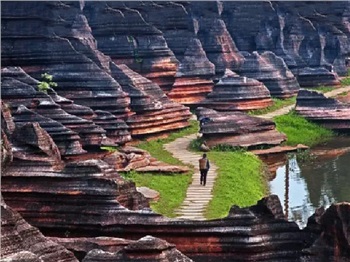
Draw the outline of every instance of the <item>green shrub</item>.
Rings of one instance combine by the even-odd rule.
[[[45,73],[43,74],[41,74],[42,81],[39,82],[37,86],[39,90],[45,93],[47,93],[47,91],[50,87],[51,88],[57,87],[57,83],[52,81],[53,80],[53,76],[49,74]]]
[[[110,152],[114,152],[118,150],[118,147],[116,146],[100,146],[100,149],[103,150]]]

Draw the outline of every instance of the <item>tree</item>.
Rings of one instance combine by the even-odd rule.
[[[37,86],[39,90],[45,93],[47,93],[47,91],[50,87],[51,88],[57,87],[57,83],[52,81],[53,80],[53,76],[49,74],[45,73],[43,74],[41,74],[42,79],[43,80],[39,82]]]

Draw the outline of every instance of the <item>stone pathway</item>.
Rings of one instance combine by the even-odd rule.
[[[295,107],[295,104],[292,105],[288,106],[287,106],[272,112],[262,115],[258,115],[257,117],[272,119],[273,117],[281,115],[286,114],[290,111]],[[331,97],[335,96],[344,92],[350,92],[350,86],[345,86],[347,87],[337,88],[331,91],[325,93],[323,94],[327,97]]]
[[[206,186],[200,185],[200,176],[198,166],[198,161],[201,157],[201,154],[188,151],[187,149],[189,145],[192,140],[196,139],[197,134],[193,134],[180,138],[179,138],[172,142],[164,145],[164,147],[167,151],[171,152],[173,156],[183,162],[183,163],[191,165],[195,167],[195,171],[193,177],[191,185],[188,188],[186,197],[183,203],[178,209],[176,213],[180,215],[179,218],[189,219],[194,220],[205,220],[204,213],[205,209],[212,197],[212,190],[217,173],[217,168],[211,160],[210,164],[210,168],[207,177],[207,181]]]

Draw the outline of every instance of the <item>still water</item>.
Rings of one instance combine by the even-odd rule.
[[[270,183],[270,192],[279,196],[285,214],[288,219],[296,222],[300,228],[306,226],[308,217],[312,215],[317,207],[323,206],[327,207],[334,202],[350,201],[350,137],[343,137],[325,144],[327,145],[319,146],[311,151],[318,156],[314,160],[298,164],[295,155],[289,158],[288,164],[278,167],[276,172],[276,176]]]

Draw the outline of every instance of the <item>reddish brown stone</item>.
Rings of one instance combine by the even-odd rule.
[[[204,135],[202,136],[209,147],[222,144],[227,145],[243,147],[250,147],[260,145],[278,145],[286,139],[285,135],[277,131],[273,121],[251,116],[241,112],[218,112],[214,110],[200,107],[196,112],[198,119],[208,119],[201,124],[200,132]]]
[[[272,100],[269,91],[264,84],[254,79],[246,77],[242,77],[234,73],[227,68],[224,75],[219,82],[215,84],[213,91],[207,95],[206,99],[199,104],[202,106],[221,111],[245,111],[249,110],[265,108],[272,105]]]
[[[317,123],[327,128],[345,132],[350,132],[350,105],[342,103],[332,98],[327,98],[322,94],[315,91],[300,90],[297,97],[296,112],[302,116],[309,120]]]

